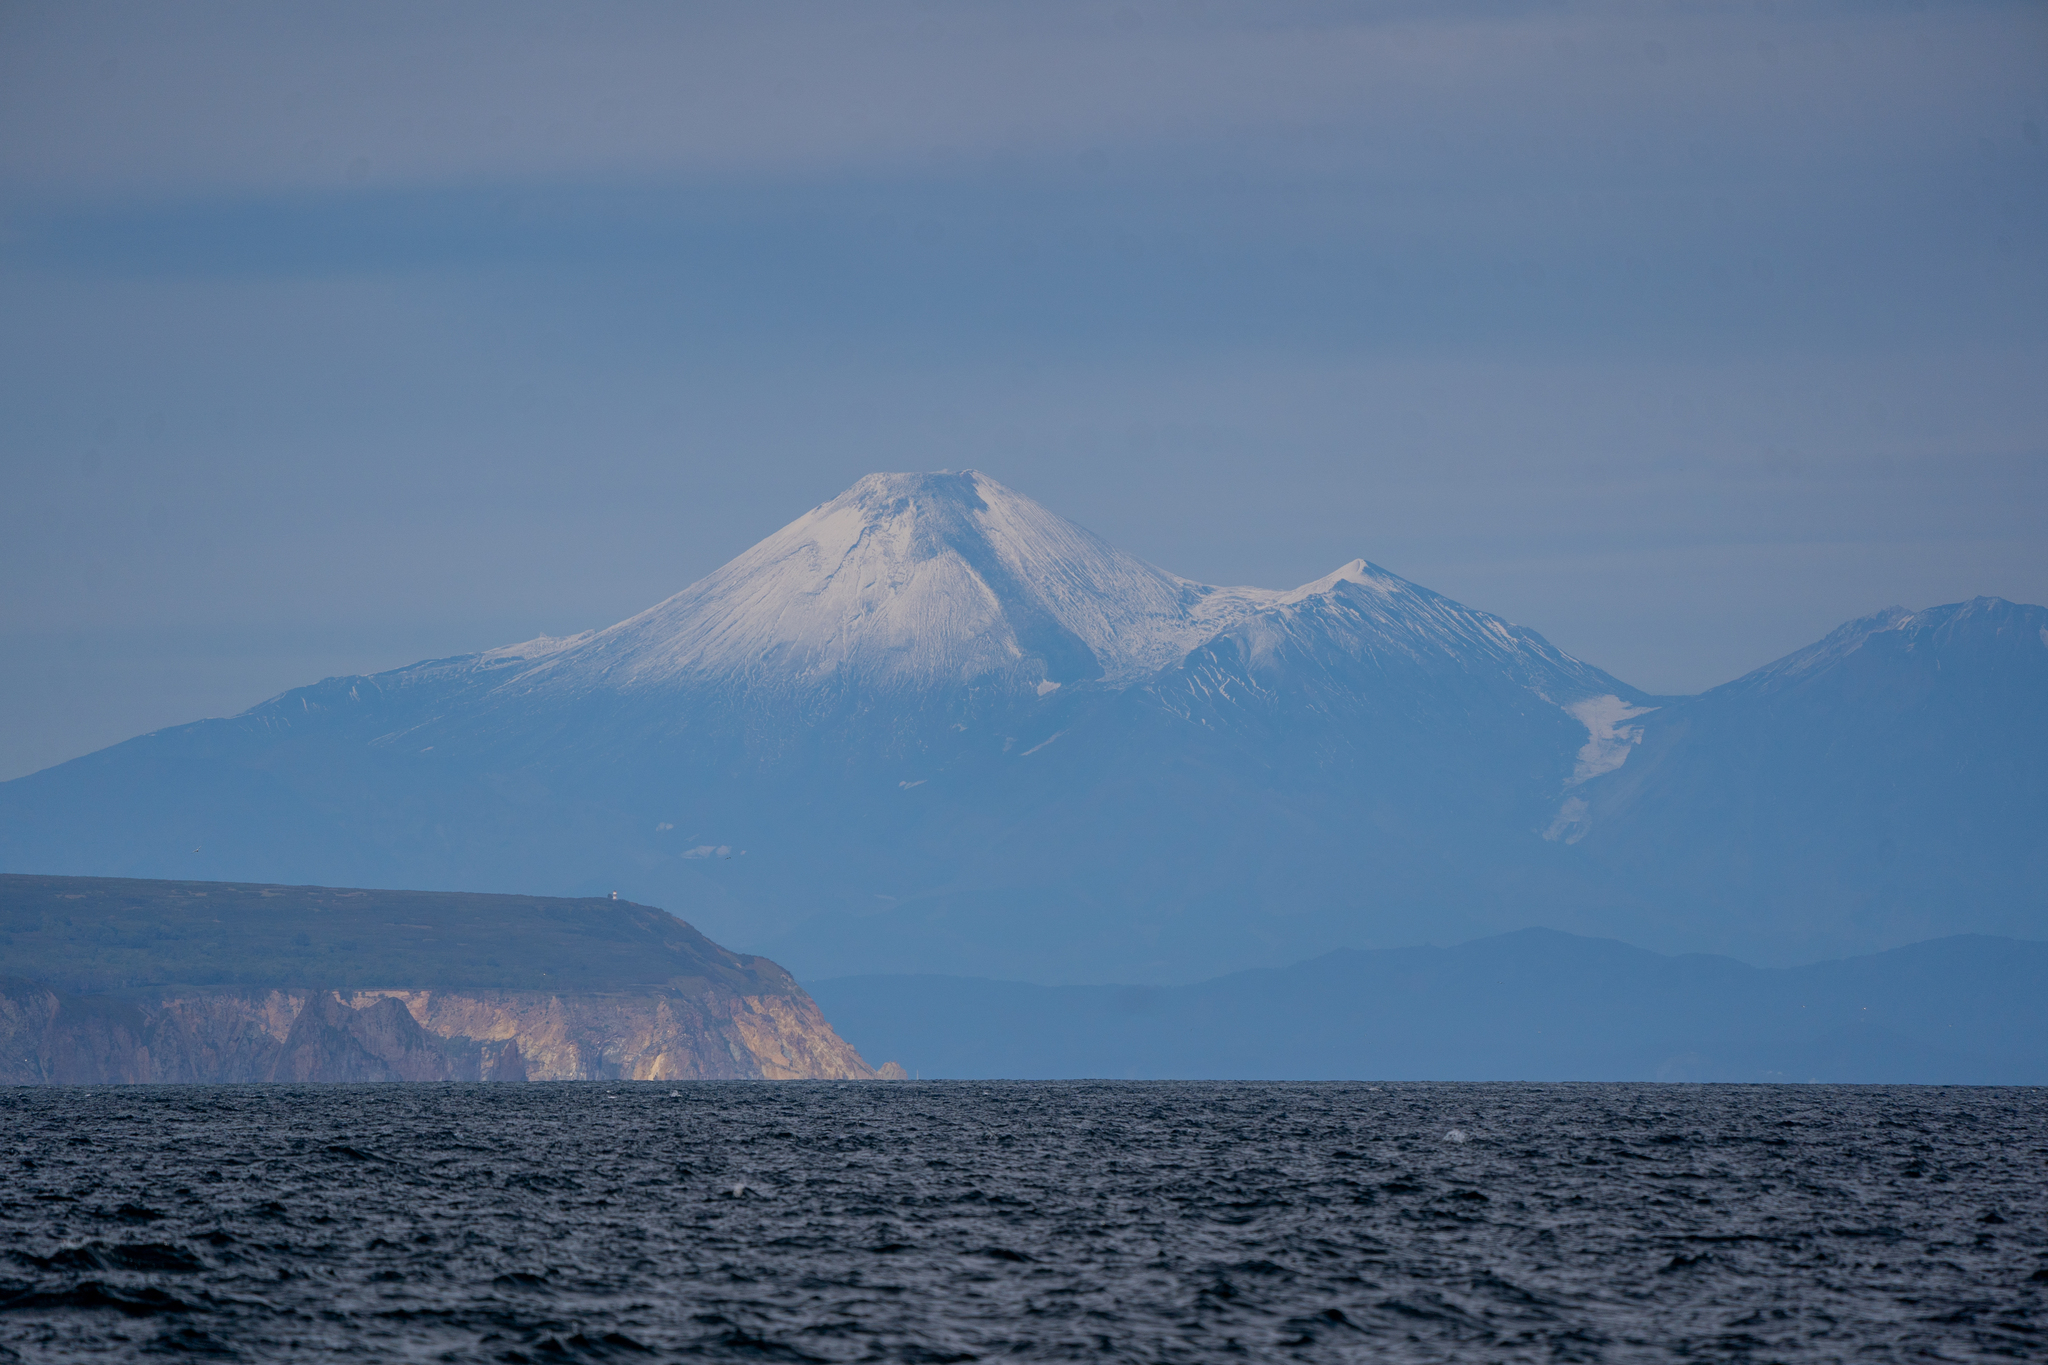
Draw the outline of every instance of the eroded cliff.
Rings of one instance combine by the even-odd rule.
[[[778,964],[724,949],[667,913],[628,902],[0,875],[0,1083],[39,1083],[776,1079],[869,1079],[901,1075],[901,1067],[872,1068],[831,1027],[808,995]]]
[[[570,995],[509,991],[185,991],[137,996],[70,996],[32,981],[0,981],[0,1084],[447,1081],[763,1079],[873,1079],[901,1068],[876,1071],[840,1038],[807,998],[683,994]]]

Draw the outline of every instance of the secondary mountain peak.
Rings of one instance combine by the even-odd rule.
[[[1972,670],[2018,668],[2019,675],[2040,678],[2048,663],[2048,609],[1987,596],[1911,612],[1897,605],[1843,624],[1821,640],[1711,691],[1708,696],[1736,693],[1773,694],[1839,684],[1827,680],[1873,673],[1940,673],[1945,662]]]
[[[1486,674],[1559,707],[1594,729],[1576,708],[1588,699],[1605,698],[1627,706],[1647,701],[1646,695],[1555,647],[1537,633],[1434,592],[1363,559],[1354,559],[1331,573],[1291,591],[1270,594],[1217,637],[1217,644],[1229,645],[1255,674],[1308,665],[1317,675],[1328,675],[1332,661],[1341,657],[1372,672],[1411,666],[1437,675]],[[1346,691],[1376,690],[1356,674],[1342,684]]]
[[[1346,582],[1388,591],[1404,581],[1358,557],[1325,576],[1278,596],[1276,600],[1281,604],[1290,604],[1330,592]]]

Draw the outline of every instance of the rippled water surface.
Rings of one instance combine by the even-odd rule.
[[[0,1185],[0,1359],[63,1360],[191,1351],[251,1359],[634,1360],[679,1356],[765,1360],[1161,1359],[1758,1360],[2048,1358],[2048,1092],[1919,1088],[1089,1083],[728,1083],[0,1090],[7,1173]]]

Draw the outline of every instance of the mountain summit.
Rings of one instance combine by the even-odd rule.
[[[649,695],[708,687],[770,696],[816,690],[971,690],[1042,697],[1065,685],[1139,686],[1208,644],[1228,639],[1254,669],[1293,649],[1497,672],[1566,709],[1590,697],[1633,690],[1552,646],[1534,633],[1442,597],[1360,559],[1295,590],[1213,586],[1178,577],[1135,558],[978,471],[869,474],[840,496],[796,519],[696,584],[610,628],[564,639],[543,638],[478,656],[503,695],[610,692]]]
[[[976,471],[872,475],[774,533],[702,581],[612,628],[549,646],[528,680],[537,686],[642,689],[710,681],[773,689],[821,684],[935,687],[990,686],[1042,691],[1078,681],[1124,681],[1172,663],[1201,641],[1283,594],[1199,585],[1154,568]]]
[[[1697,698],[1649,697],[1520,627],[1358,559],[1293,590],[1210,587],[1146,564],[980,473],[872,474],[667,600],[610,628],[295,689],[236,717],[163,730],[0,787],[0,870],[579,895],[618,890],[805,975],[908,970],[1060,981],[1181,980],[1348,947],[1454,940],[1538,924],[1679,951],[1711,949],[1772,961],[1865,951],[1956,931],[2048,936],[2043,853],[2048,612],[1993,600],[1859,621],[1796,656]]]

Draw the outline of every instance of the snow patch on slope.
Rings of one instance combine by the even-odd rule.
[[[535,664],[551,656],[572,648],[590,639],[596,632],[586,631],[573,636],[563,637],[540,636],[528,641],[487,650],[476,656],[477,666],[486,669]]]
[[[1578,751],[1573,774],[1567,785],[1574,786],[1623,766],[1633,746],[1642,742],[1642,727],[1626,726],[1623,722],[1658,708],[1632,705],[1616,695],[1609,694],[1581,700],[1564,706],[1565,710],[1587,728],[1588,743]]]
[[[1583,797],[1573,796],[1564,800],[1550,825],[1544,831],[1542,837],[1547,841],[1575,844],[1590,831],[1589,804]]]

